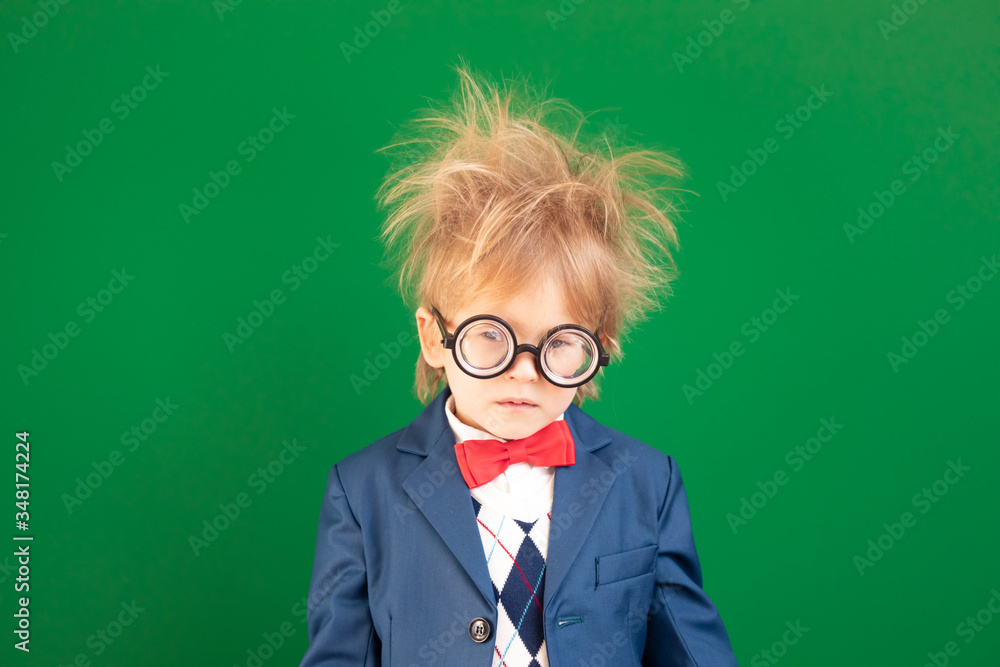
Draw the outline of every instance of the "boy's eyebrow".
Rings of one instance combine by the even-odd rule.
[[[590,329],[584,325],[579,324],[574,317],[565,321],[562,321],[555,324],[549,324],[540,328],[539,336],[543,335],[558,326],[565,324],[575,324]],[[506,318],[501,315],[497,315],[506,322],[514,329],[515,334],[522,333],[526,330],[515,321],[516,320]],[[536,338],[536,336],[531,338]]]

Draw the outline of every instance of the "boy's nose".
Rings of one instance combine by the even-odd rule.
[[[524,351],[516,356],[513,364],[508,371],[507,375],[513,379],[523,382],[537,379],[539,375],[537,364],[537,357],[530,352]]]

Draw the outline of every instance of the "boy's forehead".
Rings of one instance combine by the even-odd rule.
[[[556,326],[569,323],[578,323],[579,317],[572,313],[562,299],[549,292],[541,291],[518,299],[499,299],[481,295],[466,301],[460,306],[457,320],[460,321],[479,314],[486,314],[498,316],[516,329],[526,332],[546,331]]]

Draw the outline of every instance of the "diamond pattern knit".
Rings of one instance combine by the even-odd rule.
[[[543,631],[542,603],[544,587],[545,556],[549,527],[548,515],[531,522],[518,520],[484,505],[472,496],[473,504],[498,607],[498,620],[495,635],[493,667],[548,667]]]

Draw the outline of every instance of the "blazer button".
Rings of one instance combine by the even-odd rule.
[[[481,617],[476,617],[470,624],[469,629],[469,633],[474,642],[480,643],[485,641],[489,638],[491,630],[489,622],[485,619]]]

